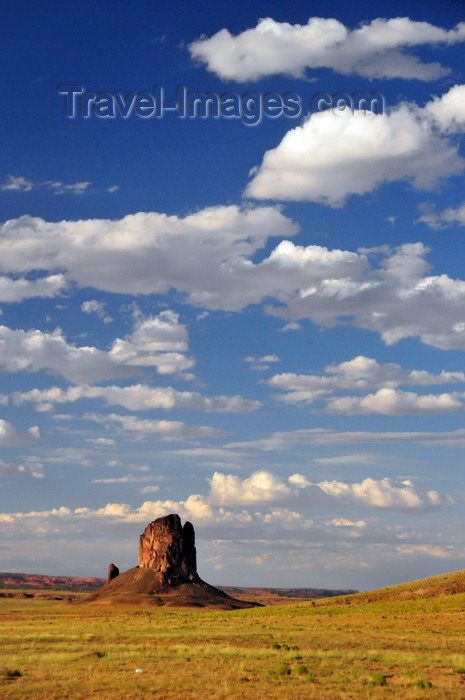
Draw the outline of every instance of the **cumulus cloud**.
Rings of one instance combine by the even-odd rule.
[[[442,371],[438,374],[422,370],[406,370],[396,363],[378,363],[375,359],[363,356],[357,356],[351,360],[327,366],[324,375],[300,375],[292,373],[284,373],[276,375],[265,381],[271,387],[280,389],[284,394],[276,397],[281,401],[290,404],[311,404],[323,397],[327,401],[326,407],[329,412],[353,414],[358,413],[380,413],[394,415],[401,415],[407,413],[422,414],[462,410],[465,405],[462,400],[465,394],[458,392],[423,395],[396,389],[400,385],[428,386],[438,384],[465,382],[465,373]],[[345,390],[362,392],[373,387],[380,387],[376,393],[360,396],[346,396],[328,399],[329,394]]]
[[[262,248],[270,237],[295,235],[297,227],[275,207],[242,208],[235,206],[217,206],[198,211],[183,218],[152,212],[129,215],[118,221],[96,219],[50,223],[39,218],[24,216],[7,222],[0,227],[0,270],[7,274],[23,274],[32,270],[65,270],[67,277],[82,287],[89,286],[109,292],[133,294],[161,294],[173,288],[186,294],[189,302],[222,309],[221,296],[225,298],[230,309],[236,309],[261,298],[263,293],[259,288],[255,294],[252,279],[242,291],[241,282],[251,264],[248,258]],[[207,267],[210,275],[204,275]]]
[[[254,473],[249,477],[243,480],[239,477],[231,474],[223,474],[219,472],[215,472],[210,480],[210,499],[212,503],[223,505],[232,503],[237,504],[260,503],[275,502],[283,497],[286,498],[290,495],[290,488],[279,479],[269,472],[263,470]]]
[[[413,54],[406,52],[413,47],[424,45],[451,44],[465,41],[465,23],[460,23],[452,30],[446,30],[425,22],[415,22],[406,17],[388,19],[378,18],[351,31],[339,21],[332,18],[311,17],[306,25],[279,23],[270,18],[261,19],[255,28],[247,30],[233,37],[227,29],[222,29],[210,38],[203,37],[193,42],[189,48],[192,57],[222,78],[239,81],[257,80],[265,76],[280,74],[302,77],[307,69],[330,68],[342,74],[356,74],[371,78],[395,78],[430,80],[437,79],[448,73],[448,69],[437,63],[424,63]]]
[[[199,212],[182,220],[157,214],[138,214],[115,222],[94,220],[90,221],[51,223],[25,217],[3,225],[0,238],[0,267],[12,275],[34,268],[44,269],[70,265],[67,274],[77,282],[120,293],[156,293],[174,289],[185,294],[185,302],[213,310],[236,311],[267,299],[276,300],[277,306],[267,305],[266,312],[285,320],[287,329],[306,317],[318,325],[330,327],[343,323],[378,332],[386,343],[391,344],[403,338],[418,336],[424,343],[445,349],[465,348],[465,328],[462,311],[465,298],[465,281],[442,274],[431,274],[426,257],[429,251],[422,243],[409,243],[392,250],[388,246],[354,251],[328,248],[316,245],[300,246],[284,239],[261,261],[252,260],[271,235],[293,234],[297,228],[275,208],[240,210],[236,207],[218,207]],[[116,340],[108,353],[94,349],[95,359],[128,371],[131,367],[156,366],[158,373],[185,372],[194,364],[184,353],[186,332],[171,311],[146,319],[139,318],[133,334]],[[58,354],[70,354],[65,339],[56,331],[54,339],[47,335],[47,343],[53,343]],[[152,351],[162,335],[173,341],[170,349]],[[46,339],[37,330],[35,337],[37,346]],[[82,376],[71,381],[94,382]]]
[[[465,392],[459,393],[455,392],[451,393],[420,395],[414,392],[408,392],[396,389],[383,388],[375,393],[359,397],[353,396],[340,397],[331,399],[327,402],[327,411],[334,413],[343,413],[348,415],[378,413],[388,415],[398,415],[411,414],[422,415],[463,410],[465,406],[464,400]]]
[[[418,491],[411,481],[395,482],[388,478],[377,480],[368,477],[361,482],[349,484],[337,481],[323,481],[318,484],[319,488],[326,494],[350,503],[362,503],[372,507],[391,508],[405,510],[420,508],[436,508],[441,502],[441,498],[438,492],[433,490],[425,492]]]
[[[25,431],[18,431],[10,422],[0,419],[0,446],[9,446],[27,444],[33,443],[40,438],[39,427],[34,426]]]
[[[152,387],[141,384],[122,387],[114,385],[102,387],[94,386],[76,386],[65,389],[55,386],[45,390],[35,389],[25,392],[14,392],[11,397],[14,403],[19,405],[25,402],[33,402],[37,404],[38,410],[46,410],[56,404],[73,402],[83,399],[103,399],[107,405],[118,405],[133,411],[160,409],[168,410],[177,409],[190,409],[208,412],[229,413],[246,413],[257,409],[262,405],[259,401],[245,399],[239,395],[206,397],[197,392],[176,390],[172,387]]]
[[[347,532],[336,535],[350,539],[361,536],[367,525],[364,519],[355,520],[339,515],[330,518],[326,515],[317,520],[308,518],[301,511],[306,508],[338,508],[360,506],[372,509],[386,509],[422,513],[438,508],[443,502],[451,502],[434,491],[419,491],[410,481],[396,482],[388,478],[377,480],[368,478],[359,483],[347,483],[336,481],[325,481],[315,484],[302,480],[280,478],[266,471],[259,471],[242,480],[230,474],[215,473],[210,480],[210,492],[206,495],[192,494],[181,500],[166,500],[146,501],[136,508],[125,503],[110,503],[98,508],[81,507],[71,508],[63,506],[41,511],[0,513],[0,525],[5,531],[14,527],[14,533],[31,530],[41,534],[69,531],[79,525],[80,532],[87,522],[95,530],[95,521],[105,528],[105,521],[113,526],[118,523],[144,523],[176,511],[184,519],[192,520],[217,543],[227,539],[231,553],[232,537],[246,538],[244,543],[258,539],[273,540],[274,546],[289,548],[289,537],[298,537],[302,545],[309,532],[322,541],[333,539],[337,530]],[[115,481],[119,483],[131,483],[139,480],[130,475]],[[393,538],[399,548],[411,546],[407,543],[399,545],[395,532]],[[99,483],[110,483],[110,480],[98,480]],[[414,544],[414,548],[419,551],[423,548]],[[145,487],[145,492],[156,487]]]
[[[465,203],[463,203],[457,207],[450,207],[438,212],[428,206],[423,206],[424,213],[419,218],[417,221],[425,223],[430,227],[434,229],[438,229],[450,226],[454,224],[463,225],[465,224]]]
[[[301,474],[294,474],[285,481],[265,470],[254,473],[242,481],[238,476],[216,472],[210,480],[210,493],[208,499],[210,503],[218,505],[271,503],[300,504],[300,506],[330,506],[333,498],[348,504],[356,504],[375,507],[401,509],[436,508],[442,500],[438,492],[432,490],[425,492],[417,490],[412,481],[395,482],[388,478],[377,480],[368,478],[359,483],[346,483],[338,481],[325,481],[313,483]]]
[[[16,279],[12,279],[6,276],[0,276],[0,302],[6,303],[19,302],[34,297],[51,298],[66,291],[68,284],[64,275],[60,274],[55,274],[32,281],[24,278]]]
[[[287,132],[277,147],[265,153],[261,165],[251,171],[252,178],[244,194],[255,199],[304,200],[319,202],[331,206],[341,206],[350,195],[361,195],[372,191],[383,183],[401,180],[409,181],[418,190],[432,190],[443,179],[463,172],[465,161],[459,156],[457,146],[442,133],[443,123],[433,117],[428,106],[422,109],[413,104],[403,104],[382,114],[347,109],[341,114],[331,110],[313,113],[303,124]]]
[[[418,336],[423,343],[444,349],[459,349],[465,347],[465,327],[462,310],[465,299],[465,281],[454,279],[445,274],[433,275],[428,273],[427,248],[421,243],[403,245],[393,250],[378,249],[358,254],[359,268],[354,264],[351,274],[336,278],[336,274],[317,281],[305,288],[301,288],[292,294],[281,294],[282,306],[267,306],[268,313],[288,321],[308,318],[319,325],[330,327],[342,323],[379,332],[384,341],[390,345],[404,338]],[[373,260],[371,267],[366,264],[369,259]]]
[[[430,114],[438,127],[443,132],[457,133],[465,131],[465,85],[456,84],[446,93],[440,97],[436,96],[433,100],[427,103],[425,107],[425,112]]]
[[[78,346],[68,343],[60,328],[51,333],[45,333],[39,330],[15,330],[0,325],[0,363],[8,372],[48,370],[60,374],[73,383],[91,383],[121,377],[133,376],[148,367],[155,368],[159,374],[182,373],[194,365],[194,361],[184,354],[187,349],[187,331],[184,325],[179,323],[179,315],[166,309],[157,316],[138,319],[133,332],[124,339],[116,339],[108,352],[92,346]]]

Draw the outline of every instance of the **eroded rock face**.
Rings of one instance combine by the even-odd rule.
[[[118,576],[120,572],[118,567],[112,563],[111,563],[108,568],[107,580],[106,582],[108,583]]]
[[[154,569],[161,584],[176,585],[186,582],[200,582],[197,572],[195,538],[194,528],[191,523],[187,522],[182,526],[180,517],[176,514],[171,514],[151,522],[145,529],[139,540],[138,567]]]

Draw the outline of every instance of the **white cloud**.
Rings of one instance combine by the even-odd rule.
[[[257,371],[263,371],[269,369],[270,363],[280,362],[280,359],[277,355],[272,354],[268,355],[265,355],[261,357],[257,358],[250,356],[243,357],[243,361],[250,364],[250,369]]]
[[[290,489],[279,479],[267,471],[263,470],[254,473],[249,477],[242,480],[237,476],[230,474],[223,474],[219,472],[215,472],[210,480],[210,499],[213,504],[243,504],[275,502],[281,498],[287,498],[290,493]]]
[[[82,182],[77,182],[73,184],[66,185],[60,182],[43,183],[48,185],[54,190],[54,194],[58,195],[68,193],[79,195],[84,194],[88,187],[93,183],[84,181]]]
[[[103,399],[107,405],[117,405],[135,411],[158,409],[170,410],[175,409],[190,409],[208,412],[229,413],[245,413],[258,409],[262,404],[258,401],[245,399],[239,395],[206,397],[197,392],[176,390],[172,387],[152,387],[141,384],[122,387],[114,385],[102,387],[76,386],[65,389],[58,387],[53,387],[43,390],[35,389],[25,392],[16,392],[12,393],[12,399],[15,404],[20,405],[25,402],[35,402],[40,410],[53,405],[77,401],[83,399]]]
[[[442,558],[450,558],[455,555],[453,550],[448,551],[442,547],[429,545],[401,545],[396,547],[396,548],[399,553],[407,555],[426,554],[430,556]]]
[[[0,301],[4,303],[20,302],[26,299],[37,297],[46,297],[50,298],[62,293],[66,290],[68,284],[64,275],[60,274],[55,274],[32,281],[23,278],[17,279],[12,279],[6,276],[0,276]]]
[[[325,523],[329,526],[338,527],[350,527],[361,528],[366,527],[366,523],[364,520],[352,521],[346,518],[338,517],[340,518],[335,518]]]
[[[109,352],[90,346],[78,346],[68,343],[60,328],[51,333],[45,333],[39,330],[13,330],[5,326],[0,326],[0,363],[8,372],[49,370],[61,374],[70,381],[77,383],[91,383],[121,377],[129,377],[141,372],[141,368],[154,367],[159,374],[182,373],[194,365],[194,361],[183,353],[187,348],[187,332],[185,326],[179,323],[179,315],[167,310],[154,317],[142,318],[137,321],[134,332],[124,339],[116,339]]]
[[[293,236],[298,228],[275,207],[246,208],[217,206],[198,211],[183,218],[152,212],[129,215],[118,221],[96,219],[50,223],[38,218],[25,216],[7,222],[0,227],[0,270],[7,274],[25,273],[32,270],[65,270],[67,277],[83,287],[88,286],[109,292],[133,294],[160,294],[175,288],[186,295],[190,303],[224,309],[224,302],[231,311],[259,299],[269,291],[256,288],[258,279],[250,279],[249,269],[253,267],[248,258],[262,248],[271,236]]]
[[[427,274],[428,264],[426,260],[427,248],[421,243],[403,245],[393,251],[375,250],[366,252],[375,261],[379,256],[378,267],[374,261],[371,267],[367,265],[368,258],[359,253],[358,266],[354,263],[351,273],[339,276],[342,271],[336,267],[334,274],[320,280],[316,279],[306,288],[302,287],[290,294],[283,293],[278,296],[283,305],[265,308],[269,313],[287,321],[308,318],[315,323],[329,327],[343,323],[379,332],[388,346],[404,338],[418,336],[423,343],[444,349],[454,349],[465,348],[465,324],[463,320],[463,305],[465,301],[465,281],[442,274],[437,275]]]
[[[369,477],[358,483],[346,483],[338,481],[323,481],[316,483],[310,482],[304,475],[294,474],[286,480],[279,478],[265,470],[261,470],[242,480],[237,476],[215,472],[210,481],[210,493],[206,500],[213,505],[237,505],[274,503],[297,504],[301,507],[330,506],[332,498],[350,505],[358,504],[376,508],[411,509],[425,509],[436,508],[443,500],[438,492],[431,490],[426,492],[417,490],[411,481],[395,482],[388,478],[377,480]]]
[[[354,530],[361,532],[368,528],[365,519],[354,520],[341,516],[314,521],[290,505],[299,503],[300,508],[365,506],[371,508],[382,508],[420,513],[437,508],[445,499],[435,491],[418,491],[410,481],[396,482],[386,478],[381,480],[366,479],[360,483],[324,482],[298,487],[289,486],[290,480],[280,479],[268,472],[262,470],[243,480],[229,475],[216,473],[210,481],[210,493],[205,496],[192,494],[180,501],[168,500],[146,501],[136,508],[124,503],[110,503],[98,508],[80,507],[72,509],[64,506],[42,511],[0,513],[0,527],[14,529],[15,533],[31,530],[37,534],[70,532],[78,526],[81,533],[86,522],[95,530],[95,522],[108,523],[114,527],[117,523],[146,523],[156,518],[175,512],[185,519],[192,520],[202,530],[203,526],[218,545],[224,539],[228,541],[230,550],[234,539],[240,537],[242,546],[253,540],[272,540],[275,546],[286,548],[296,545],[296,536],[303,543],[309,532],[322,541],[332,539],[335,529],[350,530],[347,534],[352,539]],[[131,483],[138,480],[131,477],[111,481],[111,483]],[[143,488],[144,493],[157,488],[150,486]],[[399,541],[394,531],[392,541]],[[108,480],[99,480],[99,483],[110,483]],[[387,541],[384,529],[382,541]],[[287,500],[287,506],[278,504]],[[414,546],[420,552],[424,547]],[[257,510],[261,506],[265,506],[265,510]],[[396,545],[404,548],[410,545]]]
[[[413,105],[404,104],[383,114],[364,113],[358,110],[346,110],[342,115],[330,110],[313,113],[303,124],[287,132],[278,146],[266,152],[261,165],[250,172],[254,176],[246,189],[245,195],[256,199],[309,200],[332,206],[341,206],[349,195],[369,193],[383,183],[401,180],[409,181],[418,190],[432,190],[442,179],[463,172],[465,163],[458,153],[457,147],[433,128],[431,115]]]
[[[132,436],[136,440],[141,440],[154,439],[167,442],[174,441],[182,441],[207,437],[208,438],[224,436],[222,431],[208,426],[192,426],[180,421],[159,420],[141,419],[135,416],[114,414],[101,415],[88,413],[83,417],[87,420],[92,420],[110,427],[115,426]]]
[[[40,188],[44,187],[52,190],[56,194],[73,193],[71,194],[80,195],[84,194],[86,190],[92,183],[90,182],[78,182],[71,184],[64,184],[58,181],[49,181],[34,183],[21,176],[16,177],[9,175],[0,189],[4,191],[12,191],[27,192],[35,188]]]
[[[114,341],[110,354],[117,362],[128,366],[149,367],[156,367],[158,374],[164,374],[179,373],[194,367],[194,361],[184,355],[188,348],[188,336],[186,327],[179,323],[179,315],[170,310],[166,310],[155,316],[138,318],[133,333],[125,339],[118,339]]]
[[[149,481],[153,479],[153,477],[147,476],[138,477],[130,474],[122,477],[105,478],[95,479],[92,480],[91,483],[107,484],[130,483],[143,483]],[[159,490],[159,486],[152,486],[149,488],[153,491]]]
[[[245,450],[247,449],[265,451],[263,452],[288,450],[297,446],[328,445],[354,445],[371,443],[378,444],[411,442],[424,445],[436,445],[444,447],[465,447],[465,429],[432,432],[428,431],[389,431],[381,432],[360,430],[356,431],[338,431],[333,429],[319,428],[272,432],[270,436],[253,440],[227,443],[224,448]]]
[[[33,183],[22,176],[15,177],[9,174],[6,181],[1,187],[1,191],[18,191],[23,192],[30,191],[34,187],[34,183]]]
[[[405,413],[423,414],[448,411],[462,410],[464,394],[459,392],[423,395],[396,389],[398,385],[428,386],[438,384],[465,382],[465,373],[442,371],[437,375],[423,370],[406,370],[396,363],[378,363],[375,359],[363,356],[357,356],[351,360],[335,365],[330,365],[325,368],[325,375],[299,375],[292,373],[284,373],[276,375],[265,381],[271,387],[279,389],[286,393],[276,398],[285,403],[292,404],[310,404],[322,398],[327,401],[326,408],[331,412],[352,414],[357,413],[381,413],[393,415],[401,415]],[[346,396],[328,399],[329,394],[346,390],[364,391],[373,387],[380,387],[376,393],[362,396]]]
[[[455,133],[465,131],[465,85],[460,85],[456,84],[449,91],[440,97],[436,97],[425,106],[425,111],[431,115],[441,131]]]
[[[350,503],[363,503],[369,506],[375,507],[401,509],[434,508],[440,504],[441,498],[437,491],[420,492],[414,486],[411,481],[395,482],[388,478],[377,480],[368,477],[361,482],[349,484],[337,481],[325,481],[318,484],[319,488],[327,494]]]
[[[0,419],[0,446],[9,446],[27,444],[34,442],[40,438],[39,427],[34,426],[25,431],[18,431],[10,422]]]
[[[422,208],[426,211],[419,217],[418,222],[422,222],[435,229],[438,229],[449,226],[453,224],[465,225],[465,202],[458,207],[449,207],[439,212],[435,211],[428,206]]]
[[[113,319],[106,313],[105,308],[106,304],[94,299],[86,301],[81,304],[81,310],[85,313],[89,314],[94,313],[105,323],[110,323]]]
[[[27,465],[19,464],[21,465],[5,463],[3,460],[0,460],[0,478],[11,477],[29,477],[40,478],[44,477],[41,465],[32,463]]]
[[[465,406],[464,399],[465,393],[444,393],[437,395],[432,394],[426,395],[420,395],[414,392],[407,392],[396,389],[384,388],[375,393],[359,397],[348,396],[330,399],[327,404],[327,411],[334,413],[343,413],[348,415],[378,413],[386,415],[399,415],[410,414],[423,415],[463,410]]]
[[[236,207],[218,207],[198,212],[182,220],[157,214],[138,214],[115,222],[94,220],[90,221],[51,223],[26,217],[3,224],[0,239],[0,268],[11,274],[21,274],[33,268],[43,269],[65,267],[70,278],[79,283],[121,293],[161,293],[173,288],[185,295],[188,303],[214,310],[238,310],[266,299],[276,299],[276,306],[267,306],[265,310],[296,327],[296,321],[307,318],[319,325],[330,327],[343,323],[378,332],[386,343],[391,344],[405,338],[418,336],[424,343],[445,349],[465,348],[465,325],[463,319],[463,305],[465,301],[465,281],[442,274],[430,274],[426,257],[428,250],[422,243],[409,243],[391,251],[387,246],[356,251],[331,249],[316,245],[300,246],[283,239],[266,258],[256,263],[252,258],[272,235],[292,235],[297,228],[275,208],[240,210]],[[138,320],[133,333],[124,339],[117,339],[109,353],[94,358],[106,364],[124,365],[127,372],[132,367],[155,366],[159,373],[186,372],[194,362],[183,353],[188,334],[173,312],[165,311],[157,316]],[[157,345],[161,349],[163,336],[169,341],[171,350],[151,350]],[[63,346],[62,353],[68,356],[70,349]],[[79,381],[89,383],[84,374]]]
[[[311,17],[306,25],[293,25],[268,18],[259,20],[256,28],[246,30],[234,38],[226,28],[221,30],[211,37],[202,37],[189,46],[191,56],[206,65],[208,69],[223,78],[239,81],[257,80],[261,77],[278,74],[286,74],[301,78],[307,69],[330,68],[344,74],[356,74],[371,78],[389,78],[398,77],[406,79],[434,80],[448,73],[448,69],[437,63],[424,64],[415,56],[406,52],[409,48],[424,45],[449,44],[465,41],[465,27],[463,23],[448,31],[425,22],[415,22],[408,18],[376,19],[353,30],[346,28],[340,21],[330,18]]]

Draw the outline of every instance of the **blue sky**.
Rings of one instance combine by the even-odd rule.
[[[464,238],[465,27],[461,2],[332,2],[281,2],[154,3],[150,2],[16,3],[1,10],[7,33],[2,46],[0,226],[0,571],[103,576],[111,560],[123,569],[135,565],[138,535],[150,520],[174,511],[196,528],[200,576],[215,584],[372,588],[464,567],[465,545],[462,522],[464,492],[465,326]],[[175,97],[181,86],[187,95],[208,93],[220,112],[182,116]],[[378,95],[379,112],[364,111],[353,95]],[[77,95],[74,116],[67,115],[67,94]],[[82,112],[80,95],[88,95],[88,117]]]

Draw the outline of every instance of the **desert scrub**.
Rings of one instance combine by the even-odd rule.
[[[404,699],[433,697],[451,700],[463,698],[461,672],[465,667],[464,612],[459,597],[436,602],[433,614],[431,601],[403,601],[397,609],[393,602],[352,605],[331,603],[331,616],[324,604],[299,603],[230,612],[180,609],[140,611],[129,608],[77,608],[52,601],[40,604],[32,600],[0,599],[0,645],[4,669],[19,670],[22,675],[8,680],[0,675],[0,699],[23,700],[27,698],[55,699],[108,698],[108,688],[112,689],[111,700],[199,699],[220,700],[291,700],[400,697]],[[379,675],[387,678],[387,686],[369,683]]]

